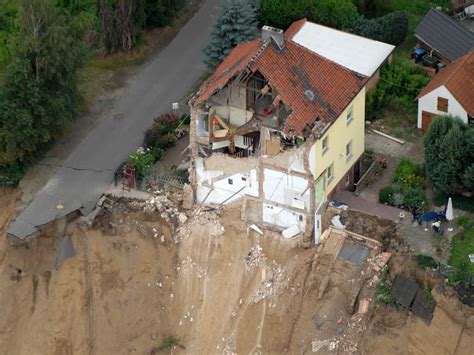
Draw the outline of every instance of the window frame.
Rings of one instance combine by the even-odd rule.
[[[323,137],[322,144],[322,155],[324,155],[329,149],[329,143],[328,134],[324,139]],[[324,143],[326,140],[326,146]]]
[[[441,112],[448,113],[449,107],[449,99],[442,97],[438,96],[437,99],[437,110]],[[444,110],[444,106],[446,106],[445,108]]]
[[[334,179],[334,162],[333,162],[327,167],[326,172],[327,185],[329,185]],[[329,172],[331,172],[331,175],[329,175]]]
[[[346,125],[348,125],[352,122],[354,118],[353,115],[353,107],[351,106],[347,113],[346,118]]]
[[[346,155],[345,153],[346,158],[346,162],[350,161],[353,155],[352,142],[352,140],[350,140],[346,145]],[[348,153],[348,149],[349,147],[349,151]]]

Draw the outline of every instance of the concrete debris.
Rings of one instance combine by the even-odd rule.
[[[186,223],[186,222],[188,219],[188,217],[183,213],[179,213],[178,218],[179,222],[182,224]]]
[[[319,351],[323,348],[327,346],[328,350],[331,342],[331,340],[327,339],[325,340],[314,340],[311,342],[312,352],[315,353]]]
[[[368,261],[374,271],[379,272],[383,269],[390,259],[392,254],[387,252],[378,253],[375,257],[368,259]]]
[[[256,232],[261,235],[263,235],[263,232],[257,225],[253,224],[248,227],[250,228]]]
[[[193,206],[194,195],[193,192],[191,185],[187,184],[185,184],[183,188],[183,197],[182,208],[188,210],[192,208]]]
[[[257,244],[250,249],[245,258],[246,265],[246,269],[249,270],[258,267],[261,263],[265,262],[266,258],[264,254],[262,252],[262,247],[258,244]]]
[[[336,228],[340,230],[345,230],[346,228],[346,226],[341,222],[340,217],[339,215],[335,215],[331,220],[332,225]]]
[[[282,231],[282,234],[285,239],[289,239],[295,237],[300,234],[301,234],[301,231],[297,224],[292,226]]]
[[[360,301],[359,306],[358,313],[361,314],[366,314],[368,311],[370,303],[369,299],[364,299]]]
[[[205,226],[208,236],[214,238],[222,235],[225,230],[223,226],[220,221],[219,216],[215,211],[206,211],[208,212],[201,211],[196,215],[178,228],[176,234],[175,239],[179,241],[180,240],[185,239],[192,235],[196,228]]]
[[[266,277],[261,284],[252,297],[252,302],[257,303],[273,295],[279,294],[283,289],[287,287],[288,278],[285,275],[284,270],[281,265],[278,264],[274,261],[272,261],[272,265],[265,273]]]

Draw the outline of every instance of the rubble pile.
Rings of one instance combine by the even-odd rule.
[[[255,268],[259,266],[260,264],[265,262],[266,258],[264,254],[262,252],[262,247],[258,244],[250,248],[250,249],[245,258],[246,268],[247,271]]]
[[[255,303],[259,302],[270,296],[278,294],[287,286],[287,280],[288,280],[285,276],[284,270],[281,265],[272,260],[272,265],[269,269],[262,272],[262,276],[265,275],[265,277],[263,281],[252,297],[252,301]]]
[[[223,234],[225,230],[223,226],[220,221],[219,216],[216,212],[212,211],[202,211],[188,220],[184,220],[183,216],[177,216],[180,221],[182,217],[185,222],[187,221],[189,223],[181,223],[181,226],[177,230],[177,235],[179,240],[189,237],[195,230],[197,226],[205,226],[208,232],[208,236],[213,238],[219,236]],[[183,213],[180,214],[186,217]]]
[[[203,269],[200,265],[193,261],[191,257],[187,256],[184,260],[181,261],[180,265],[176,268],[178,272],[179,272],[186,275],[195,273],[199,279],[200,279],[207,276],[208,275],[207,270]]]

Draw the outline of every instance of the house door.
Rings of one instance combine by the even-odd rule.
[[[428,129],[434,114],[426,111],[422,111],[422,120],[421,129],[423,133],[427,133],[426,132]]]
[[[318,179],[315,184],[315,192],[316,208],[319,208],[320,205],[325,202],[325,183],[324,172]]]

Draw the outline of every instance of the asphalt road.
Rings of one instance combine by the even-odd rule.
[[[151,126],[154,117],[161,113],[170,111],[172,102],[178,102],[205,73],[206,69],[202,62],[202,49],[207,41],[211,24],[217,12],[219,0],[207,0],[196,14],[183,28],[168,46],[160,51],[149,63],[145,64],[123,96],[117,100],[113,108],[101,117],[99,123],[74,150],[34,199],[9,227],[8,234],[21,240],[26,240],[36,232],[40,226],[52,221],[93,202],[97,201],[113,179],[114,172],[122,161],[141,145],[144,131]],[[63,207],[58,209],[58,204]]]

